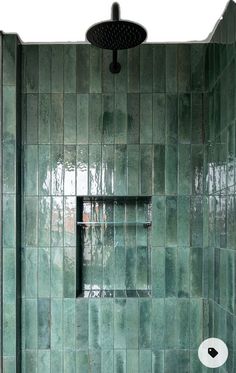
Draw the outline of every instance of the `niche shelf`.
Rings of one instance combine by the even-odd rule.
[[[151,197],[128,196],[112,196],[106,197],[85,196],[81,197],[77,197],[77,238],[76,281],[77,297],[149,297],[151,294],[151,288],[150,273],[151,269],[150,252],[150,237],[152,222],[152,202]]]

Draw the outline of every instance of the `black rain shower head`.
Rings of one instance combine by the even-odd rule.
[[[112,8],[112,21],[105,21],[94,25],[87,31],[86,36],[87,40],[93,45],[100,48],[104,49],[108,49],[113,51],[113,61],[110,65],[110,71],[113,73],[119,73],[121,68],[120,64],[117,61],[117,50],[132,48],[137,46],[141,44],[147,37],[147,33],[145,29],[140,25],[136,23],[128,21],[119,20],[119,3],[113,3]]]

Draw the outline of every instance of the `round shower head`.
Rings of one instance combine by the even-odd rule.
[[[107,21],[101,22],[94,25],[87,31],[86,36],[87,40],[93,45],[99,48],[113,50],[113,61],[110,65],[110,70],[112,73],[116,73],[120,72],[121,67],[117,60],[117,50],[132,48],[137,46],[141,44],[147,37],[147,33],[145,29],[140,25],[136,23],[128,21],[119,20],[119,3],[113,3],[112,8],[112,21]]]
[[[107,21],[96,24],[90,28],[87,32],[86,36],[89,42],[97,47],[105,49],[116,50],[126,49],[135,47],[142,43],[146,38],[147,34],[144,28],[138,24],[128,21],[122,21]]]

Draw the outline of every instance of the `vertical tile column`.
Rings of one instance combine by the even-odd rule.
[[[2,110],[1,117],[2,121],[1,136],[1,156],[2,154],[1,165],[2,173],[1,177],[2,227],[2,251],[2,324],[3,322],[2,335],[3,371],[7,373],[20,372],[20,334],[21,330],[20,323],[20,293],[21,289],[20,280],[20,182],[20,130],[19,93],[20,86],[19,77],[20,46],[17,35],[6,35],[2,34],[2,61],[1,104]]]

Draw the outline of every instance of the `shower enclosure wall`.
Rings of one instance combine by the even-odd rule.
[[[1,314],[2,334],[1,339],[3,372],[69,372],[118,373],[207,372],[196,356],[199,345],[207,336],[223,338],[229,347],[229,359],[220,372],[234,372],[235,276],[236,213],[235,208],[235,43],[236,17],[235,4],[231,2],[209,43],[161,44],[145,44],[133,49],[118,52],[122,68],[119,74],[110,74],[111,52],[85,44],[23,44],[15,34],[1,34],[2,69],[1,74],[2,195]],[[128,229],[128,222],[140,219],[138,203],[131,209],[124,205],[121,216],[116,214],[116,205],[110,204],[110,218],[114,223],[124,221],[123,230],[111,229],[106,243],[106,227],[99,230],[92,229],[88,264],[91,282],[104,290],[122,290],[109,296],[99,291],[88,297],[77,296],[78,242],[76,223],[76,199],[82,197],[125,197],[151,197],[150,257],[144,247],[147,233],[136,225]],[[149,291],[139,293],[140,287]]]

